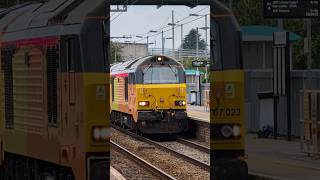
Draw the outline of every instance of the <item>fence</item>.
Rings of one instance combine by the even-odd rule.
[[[176,59],[188,58],[192,58],[201,57],[210,58],[210,52],[207,50],[199,50],[197,54],[197,50],[179,49],[173,51],[172,49],[164,49],[164,53],[161,48],[152,48],[154,49],[149,49],[149,55],[162,55],[162,54],[166,56],[172,57]]]
[[[300,115],[301,113],[300,120],[300,135],[300,144],[301,152],[307,153],[309,155],[320,155],[320,110],[319,112],[320,104],[320,91],[310,91],[306,90],[301,92],[300,97],[301,106]]]
[[[272,77],[272,70],[247,70],[245,77],[245,112],[247,128],[250,131],[258,131],[260,126],[259,122],[260,110],[260,103],[257,94],[259,92],[268,91],[272,91],[273,82]],[[296,70],[291,72],[291,102],[292,134],[297,137],[301,136],[300,135],[300,128],[301,106],[301,102],[299,98],[300,91],[304,89],[307,84],[307,79],[310,79],[310,89],[319,90],[320,88],[320,70],[313,70],[309,72],[301,70]],[[286,108],[286,99],[281,97],[278,107],[278,133],[284,135],[287,133]]]

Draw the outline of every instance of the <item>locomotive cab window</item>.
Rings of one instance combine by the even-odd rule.
[[[151,64],[151,66],[144,69],[143,74],[143,78],[144,84],[172,84],[179,83],[179,72],[177,68],[176,67],[168,66],[152,66]]]

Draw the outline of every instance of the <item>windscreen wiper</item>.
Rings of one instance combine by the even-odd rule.
[[[168,64],[168,65],[173,73],[174,73],[175,76],[177,76],[177,72],[175,72],[170,64]]]

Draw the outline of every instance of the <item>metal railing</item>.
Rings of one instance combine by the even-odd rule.
[[[319,111],[320,97],[320,91],[318,90],[303,90],[299,93],[300,103],[300,134],[301,132],[300,139],[300,148],[301,152],[308,154],[308,156],[312,155],[319,156],[320,154],[320,115]]]
[[[188,49],[177,49],[173,51],[172,49],[164,49],[164,50],[161,48],[152,48],[148,50],[149,55],[163,55],[171,57],[176,59],[187,58],[195,58],[199,57],[204,58],[202,57],[209,58],[210,58],[210,51],[208,50],[200,50],[199,49],[198,54],[196,50]]]

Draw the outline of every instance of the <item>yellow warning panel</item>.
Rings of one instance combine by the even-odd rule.
[[[225,71],[212,71],[210,75],[213,82],[211,82],[211,106],[210,110],[211,136],[211,148],[215,150],[235,150],[244,149],[245,128],[244,111],[244,70],[227,70]]]

